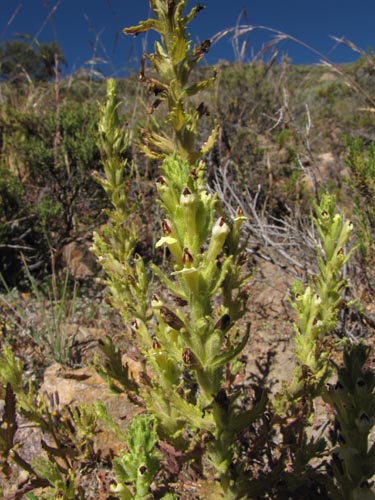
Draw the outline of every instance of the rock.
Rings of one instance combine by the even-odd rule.
[[[319,163],[325,166],[333,165],[335,162],[336,161],[334,156],[332,152],[326,152],[318,155],[318,159]]]
[[[125,430],[127,426],[135,415],[143,410],[130,401],[126,394],[114,394],[108,387],[105,381],[97,374],[93,368],[82,368],[74,370],[70,370],[63,367],[59,364],[55,363],[46,369],[44,376],[44,381],[40,389],[40,393],[44,395],[53,394],[57,391],[59,396],[59,404],[61,408],[66,405],[93,404],[99,401],[107,407],[109,415]],[[95,437],[94,446],[96,450],[101,450],[102,455],[106,456],[112,453],[116,454],[126,445],[117,437],[112,433],[104,430]]]
[[[335,168],[338,163],[338,160],[331,151],[323,153],[319,154],[316,158],[316,162],[312,164],[304,163],[305,171],[301,177],[301,181],[304,185],[306,190],[312,195],[315,195],[316,184],[318,185],[326,183],[328,180],[338,175],[335,172]]]
[[[62,247],[61,254],[61,262],[62,267],[67,268],[74,279],[81,280],[95,276],[99,268],[95,257],[90,250],[90,243],[86,241],[74,241]]]
[[[337,75],[332,72],[325,72],[319,79],[320,82],[336,82],[338,79]]]

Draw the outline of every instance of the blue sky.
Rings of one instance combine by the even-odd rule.
[[[17,33],[28,33],[43,43],[57,38],[60,43],[68,63],[67,73],[70,73],[86,64],[95,56],[107,62],[99,64],[98,69],[106,75],[120,76],[129,68],[137,68],[144,41],[143,37],[133,38],[122,34],[122,29],[148,17],[149,11],[149,0],[0,0],[0,41],[12,38]],[[193,41],[201,41],[223,31],[235,27],[241,14],[240,25],[262,26],[285,33],[312,47],[336,63],[352,61],[358,58],[358,54],[333,40],[331,36],[346,38],[362,49],[375,48],[375,0],[278,0],[199,0],[207,7],[192,23],[190,31]],[[251,60],[270,39],[275,36],[275,32],[256,28],[239,40],[239,49],[245,41],[244,60]],[[285,40],[278,44],[279,54],[288,54],[293,63],[319,63],[319,56],[297,43]],[[207,56],[207,62],[214,65],[219,59],[234,60],[236,52],[231,36],[227,35],[218,41]],[[153,49],[149,39],[148,50]],[[196,5],[194,0],[187,5]]]

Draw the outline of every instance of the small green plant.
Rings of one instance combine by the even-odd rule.
[[[36,306],[40,313],[40,319],[30,326],[30,334],[33,340],[39,345],[47,349],[54,360],[65,365],[69,364],[71,360],[71,351],[74,341],[74,335],[68,333],[67,326],[74,317],[77,297],[77,284],[75,282],[71,291],[71,279],[69,271],[65,271],[65,276],[59,277],[54,271],[49,281],[46,292],[39,286],[27,267],[25,262],[26,273],[31,285],[32,294],[36,300]],[[20,310],[20,317],[25,315]]]
[[[370,440],[371,431],[375,423],[375,373],[369,366],[369,360],[370,348],[361,344],[355,344],[344,350],[344,362],[342,367],[336,366],[337,374],[337,382],[330,385],[325,393],[325,400],[333,407],[335,418],[335,426],[331,436],[335,446],[332,452],[332,469],[335,480],[335,486],[331,492],[331,499],[356,500],[369,500],[375,498],[375,493],[371,488],[372,484],[371,480],[375,473],[375,443]]]
[[[150,487],[154,476],[159,468],[159,458],[155,447],[157,440],[156,423],[154,419],[147,415],[140,415],[135,417],[127,430],[127,451],[122,452],[119,457],[115,458],[113,463],[116,476],[117,485],[113,489],[120,500],[144,500],[152,497]],[[133,494],[128,487],[130,483],[134,488]]]
[[[103,162],[106,178],[100,181],[109,195],[114,208],[110,213],[110,223],[102,237],[95,235],[94,250],[106,270],[113,303],[117,305],[124,318],[131,321],[146,367],[144,382],[134,389],[157,420],[160,433],[180,448],[188,450],[191,433],[197,434],[198,442],[205,435],[208,462],[216,471],[226,496],[236,498],[236,486],[231,471],[235,450],[235,434],[253,422],[265,406],[265,396],[251,410],[241,411],[241,394],[224,385],[234,377],[234,363],[246,344],[249,332],[242,333],[234,327],[246,310],[246,293],[244,288],[250,277],[242,270],[245,261],[240,238],[240,228],[243,218],[240,210],[233,221],[226,220],[219,208],[216,196],[206,191],[205,164],[199,160],[214,143],[215,130],[203,146],[197,146],[198,124],[203,104],[194,109],[188,98],[210,87],[214,79],[190,84],[189,75],[209,47],[209,41],[192,48],[186,38],[186,26],[201,8],[197,7],[184,17],[186,1],[174,2],[155,1],[150,3],[156,17],[124,31],[131,34],[153,29],[160,33],[163,44],[156,42],[155,53],[147,56],[161,80],[150,79],[142,68],[141,78],[159,102],[166,101],[168,108],[168,122],[172,130],[170,136],[153,131],[142,131],[142,150],[150,157],[162,160],[157,185],[160,206],[165,213],[161,223],[163,233],[156,246],[165,246],[171,254],[172,263],[170,271],[150,264],[150,270],[159,278],[161,286],[176,301],[178,307],[149,292],[149,278],[143,261],[134,254],[135,234],[131,221],[132,207],[128,210],[124,181],[125,163],[121,158],[124,134],[119,128],[113,82],[109,81],[107,106],[103,109],[100,130],[101,149],[104,153]],[[107,370],[115,365],[116,350],[107,348]],[[122,377],[125,386],[131,389],[126,377]]]
[[[294,381],[289,390],[292,397],[300,398],[308,393],[310,398],[321,395],[326,382],[331,373],[329,362],[330,353],[335,347],[332,333],[336,327],[338,314],[344,299],[343,293],[348,285],[347,281],[343,278],[343,269],[355,250],[355,246],[348,250],[347,246],[353,230],[352,222],[347,220],[335,210],[336,204],[335,198],[328,194],[324,194],[319,205],[315,204],[315,211],[314,224],[319,236],[317,251],[318,273],[305,288],[301,282],[296,282],[293,288],[294,298],[292,304],[297,316],[295,324],[295,355],[298,362],[298,366],[294,374]]]
[[[7,345],[3,345],[0,357],[0,378],[2,386],[5,390],[4,400],[5,404],[3,415],[0,422],[0,453],[2,458],[1,471],[2,480],[10,477],[14,463],[28,474],[27,491],[37,490],[39,499],[59,498],[63,500],[68,500],[85,498],[83,490],[79,483],[79,479],[83,464],[93,462],[98,459],[93,447],[93,437],[98,430],[96,411],[89,406],[60,407],[58,392],[42,396],[35,391],[32,381],[26,384],[24,380],[21,362],[15,358],[11,350]],[[31,424],[39,428],[42,433],[41,446],[43,453],[30,462],[24,459],[21,452],[22,444],[17,442],[16,433],[18,426],[16,415],[25,419]]]
[[[294,341],[295,345],[294,352],[297,364],[290,381],[285,382],[283,391],[276,396],[273,407],[278,419],[282,420],[281,430],[285,447],[289,449],[291,466],[294,473],[286,476],[290,491],[297,492],[307,482],[313,460],[323,463],[325,453],[329,450],[326,438],[319,434],[315,438],[312,428],[316,403],[318,398],[327,398],[327,383],[338,367],[333,361],[339,350],[346,349],[347,339],[341,339],[334,335],[337,326],[339,313],[344,304],[344,293],[350,283],[344,278],[344,267],[357,248],[348,246],[353,230],[353,224],[336,211],[336,201],[334,196],[324,193],[319,204],[315,203],[314,225],[318,236],[316,243],[317,274],[311,278],[307,284],[296,282],[293,287],[292,306],[296,314],[294,325],[295,334]],[[329,490],[333,489],[332,482],[317,478],[317,482]],[[351,306],[346,302],[345,307]]]
[[[375,222],[374,199],[375,201],[375,143],[371,142],[368,146],[365,146],[363,140],[356,138],[352,138],[346,137],[346,162],[351,174],[345,179],[348,186],[353,204],[353,212],[357,228],[356,232],[360,251],[365,265],[371,266],[374,260],[374,234],[373,230]]]
[[[128,194],[133,170],[125,155],[128,145],[128,135],[122,128],[118,114],[119,103],[116,98],[114,80],[109,79],[107,86],[107,101],[102,110],[99,126],[99,147],[102,152],[102,159],[105,177],[102,177],[97,171],[94,175],[96,179],[101,185],[111,201],[111,208],[105,211],[110,220],[102,234],[95,232],[93,240],[93,250],[107,275],[107,284],[111,291],[112,303],[121,313],[125,321],[135,316],[145,320],[146,316],[147,292],[147,281],[143,261],[134,255],[137,238],[136,224],[130,219],[135,210],[136,204],[130,202]],[[122,301],[126,301],[126,307],[123,306]]]

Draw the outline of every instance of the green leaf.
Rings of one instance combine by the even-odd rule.
[[[223,366],[230,361],[240,354],[246,345],[248,341],[250,335],[249,326],[248,330],[239,343],[228,351],[221,354],[216,357],[212,362],[211,366],[213,370]]]
[[[154,30],[160,32],[162,28],[162,25],[158,20],[154,19],[149,19],[140,22],[139,25],[123,29],[123,32],[128,35],[138,35],[138,34],[146,32],[150,30]]]
[[[251,409],[232,415],[230,419],[229,426],[232,429],[237,432],[239,432],[253,424],[256,420],[265,410],[268,399],[266,392],[267,391],[263,391],[260,401]]]

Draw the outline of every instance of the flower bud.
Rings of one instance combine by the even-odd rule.
[[[128,274],[127,277],[129,284],[134,286],[136,285],[136,281],[134,277],[132,275]]]
[[[213,197],[214,196],[207,191],[204,191],[200,193],[200,198],[203,203],[206,208],[211,201],[212,201]]]
[[[360,377],[356,380],[356,391],[358,394],[365,395],[368,393],[368,387],[366,382],[364,378]]]
[[[183,307],[187,305],[189,303],[184,299],[183,298],[176,296],[172,296],[173,300],[178,306]]]
[[[162,320],[169,326],[173,329],[177,331],[178,331],[185,327],[185,326],[182,320],[172,311],[163,305],[161,308],[160,306],[160,312]]]
[[[145,466],[144,464],[140,466],[138,470],[141,475],[144,475],[147,470],[146,464]]]
[[[163,304],[163,303],[156,294],[153,294],[151,302],[151,306],[154,308],[160,308]]]
[[[161,185],[165,185],[166,184],[166,180],[165,179],[163,176],[159,176],[157,180],[156,179],[157,184]]]
[[[244,216],[243,210],[239,207],[238,207],[235,214],[234,223],[236,229],[238,230],[244,221],[248,219],[246,218],[248,217]]]
[[[134,319],[131,324],[132,327],[136,330],[140,329],[139,328],[139,321],[138,319]]]
[[[167,219],[164,219],[162,222],[162,227],[164,235],[167,236],[171,235],[172,231],[171,225]]]
[[[196,169],[192,169],[190,172],[190,175],[195,182],[198,178],[197,172]]]
[[[160,350],[161,349],[161,345],[157,338],[155,336],[152,340],[152,348],[156,350]]]
[[[189,188],[186,187],[183,191],[180,197],[180,209],[182,209],[183,218],[184,234],[184,244],[182,245],[192,249],[196,249],[197,231],[197,222],[196,218],[197,200],[196,194],[191,192]],[[181,228],[182,231],[182,225]]]
[[[229,327],[231,322],[229,314],[224,314],[216,323],[214,327],[215,330],[220,330],[223,332],[225,332],[228,328]]]
[[[339,381],[337,381],[334,387],[334,390],[338,393],[342,393],[344,390],[344,388],[341,382]]]
[[[362,412],[356,420],[355,418],[355,423],[358,429],[361,433],[367,433],[370,428],[372,425],[371,421],[369,417],[366,412]]]
[[[139,373],[139,377],[142,383],[147,386],[150,387],[152,387],[152,382],[150,377],[146,372],[142,371],[140,372]]]
[[[318,307],[322,302],[321,298],[318,293],[314,294],[313,301],[313,305],[316,307]]]
[[[190,268],[194,263],[194,259],[192,255],[189,251],[188,248],[184,248],[182,256],[182,262],[184,266],[185,267]]]
[[[208,250],[207,251],[206,258],[207,262],[214,261],[222,249],[225,242],[226,238],[230,231],[230,227],[226,223],[223,217],[220,217],[213,227],[212,231],[212,235]]]
[[[194,203],[195,199],[195,198],[191,191],[186,187],[183,191],[180,198],[180,202],[182,206],[190,206]]]
[[[190,348],[185,348],[182,353],[182,359],[185,365],[191,368],[195,368],[199,367],[199,363],[195,355]]]
[[[338,261],[341,265],[343,261],[345,256],[344,250],[342,247],[338,249],[336,254],[338,259]]]

